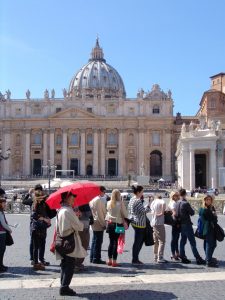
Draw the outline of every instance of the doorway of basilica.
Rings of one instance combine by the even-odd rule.
[[[206,181],[207,176],[206,176],[207,174],[206,161],[207,163],[206,154],[195,154],[195,187],[198,188],[198,187],[202,188],[206,188],[207,186],[207,179]]]
[[[150,153],[150,176],[155,177],[162,177],[162,153],[160,151],[156,150]]]

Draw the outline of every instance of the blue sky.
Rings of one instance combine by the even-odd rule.
[[[46,88],[50,90],[54,88],[56,92],[56,97],[62,97],[62,88],[67,88],[72,77],[89,59],[91,50],[95,43],[96,35],[99,34],[100,44],[103,48],[106,60],[110,64],[119,72],[123,79],[128,97],[134,98],[139,88],[149,91],[154,83],[158,83],[164,91],[172,90],[174,101],[174,114],[179,111],[184,115],[194,115],[198,110],[201,97],[204,91],[210,88],[210,82],[209,77],[221,72],[225,72],[225,0],[219,0],[120,0],[47,0],[43,1],[33,0],[0,0],[0,90],[3,94],[6,89],[11,89],[13,99],[24,98],[26,90],[30,89],[32,98],[41,98]]]

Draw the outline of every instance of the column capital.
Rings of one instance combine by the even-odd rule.
[[[31,133],[31,129],[27,128],[25,128],[22,130],[26,133],[24,134],[28,133]]]

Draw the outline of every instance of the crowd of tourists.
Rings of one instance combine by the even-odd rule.
[[[74,207],[76,195],[72,191],[61,193],[61,207],[58,211],[50,209],[46,202],[46,196],[41,185],[36,185],[26,196],[23,200],[23,204],[31,206],[30,226],[30,260],[34,270],[44,270],[50,264],[45,259],[45,251],[47,230],[51,225],[51,219],[56,218],[55,230],[51,250],[55,255],[57,260],[61,260],[61,278],[60,295],[76,295],[76,292],[69,287],[74,273],[84,270],[84,261],[90,246],[89,260],[91,264],[107,265],[113,268],[120,266],[117,260],[118,254],[124,251],[124,236],[127,229],[132,226],[134,234],[131,263],[135,266],[143,265],[139,258],[140,253],[143,245],[153,246],[154,262],[161,264],[168,263],[164,256],[166,237],[165,224],[171,225],[171,260],[185,264],[191,263],[185,252],[185,246],[188,239],[192,251],[198,265],[206,265],[210,267],[218,267],[218,261],[213,256],[217,239],[216,228],[218,224],[217,216],[213,203],[214,199],[212,195],[205,195],[199,213],[198,230],[193,230],[191,218],[195,212],[187,200],[185,189],[171,192],[168,207],[160,195],[151,197],[146,201],[143,196],[144,190],[140,185],[132,186],[133,196],[126,207],[119,189],[113,189],[110,199],[106,198],[106,190],[104,186],[100,186],[100,194],[87,204],[78,207]],[[5,190],[0,189],[0,272],[7,272],[7,267],[3,265],[3,260],[8,238],[12,231],[6,219],[4,212],[6,204]],[[108,251],[108,260],[103,260],[101,254],[105,230],[109,237]],[[195,236],[202,238],[205,254],[204,260],[200,255],[196,246]],[[91,244],[90,243],[90,225],[93,232]]]

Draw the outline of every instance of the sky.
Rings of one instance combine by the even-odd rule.
[[[46,87],[50,92],[54,87],[57,97],[62,97],[62,88],[68,88],[70,81],[74,75],[83,65],[87,63],[98,34],[100,45],[103,49],[106,61],[116,69],[123,79],[128,97],[135,98],[138,90],[142,88],[146,91],[151,90],[153,84],[157,83],[166,93],[170,88],[174,101],[174,115],[178,112],[186,116],[195,115],[199,108],[199,104],[204,91],[210,89],[210,76],[225,71],[225,0],[219,0],[76,0],[19,0],[0,0],[0,91],[4,94],[7,89],[11,90],[11,99],[24,99],[27,88],[31,91],[31,98],[42,98]]]

